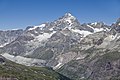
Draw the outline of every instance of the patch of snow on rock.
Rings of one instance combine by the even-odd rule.
[[[31,58],[27,58],[20,56],[14,56],[7,53],[3,53],[5,54],[2,54],[2,56],[9,60],[13,61],[14,62],[28,66],[34,66],[35,63],[45,63],[46,61],[45,60],[35,59]]]
[[[111,44],[109,43],[117,38],[117,34],[115,35],[110,35],[104,39],[103,43],[102,44],[97,47],[99,48],[104,48],[109,44]]]
[[[35,36],[35,40],[41,41],[46,40],[51,37],[55,32],[56,34],[56,31],[51,32],[53,33],[44,33],[36,37]]]
[[[120,26],[120,22],[118,25]]]
[[[83,59],[87,56],[85,55],[80,55],[75,59],[78,60]]]
[[[39,46],[40,46],[44,45],[41,43],[47,40],[55,33],[57,32],[55,31],[51,32],[53,33],[44,33],[37,36],[34,36],[34,40],[29,41],[28,43],[29,44],[25,46],[32,46],[31,49],[31,50]]]
[[[42,25],[32,27],[32,28],[27,29],[29,30],[33,30],[39,27],[41,30],[47,25],[45,24],[40,24]]]
[[[94,33],[99,32],[105,30],[102,28],[94,28]]]
[[[7,45],[8,44],[10,43],[6,43],[2,45],[0,45],[0,47],[3,47]]]
[[[92,26],[88,25],[86,25],[94,30],[94,33],[102,31],[105,31],[107,29],[99,28],[93,28]]]
[[[55,69],[59,69],[62,65],[63,59],[63,57],[60,57],[60,58],[57,65],[54,67],[53,66],[54,71]]]
[[[93,22],[95,23],[91,23],[91,25],[97,25],[97,22]]]
[[[80,34],[84,36],[82,37],[85,37],[90,34],[93,34],[91,32],[83,30],[73,29],[72,30],[72,31]]]

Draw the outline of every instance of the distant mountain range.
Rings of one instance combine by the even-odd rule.
[[[65,15],[54,21],[49,23],[44,23],[40,25],[36,26],[29,26],[24,30],[21,29],[17,30],[0,31],[0,51],[1,55],[7,59],[20,64],[28,66],[44,67],[48,67],[52,68],[56,71],[69,78],[75,80],[119,80],[120,78],[120,17],[117,21],[111,25],[107,25],[103,22],[88,23],[80,24],[76,17],[72,16],[70,13],[66,13]]]

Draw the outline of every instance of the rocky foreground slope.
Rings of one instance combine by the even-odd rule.
[[[56,72],[49,68],[35,67],[27,67],[23,65],[17,64],[8,60],[1,56],[0,57],[0,80],[70,80],[70,79]]]
[[[57,20],[54,21],[50,23],[44,23],[40,25],[36,26],[30,26],[25,29],[26,30],[21,30],[1,31],[0,36],[0,49],[1,55],[8,59],[17,63],[29,66],[35,66],[50,67],[62,74],[72,79],[77,80],[82,80],[86,79],[91,80],[115,80],[120,79],[120,64],[119,60],[120,50],[120,18],[114,23],[111,25],[106,25],[106,24],[102,22],[88,23],[80,24],[78,20],[73,16],[69,13],[66,13],[66,14]],[[12,33],[16,33],[16,36],[15,34],[13,35]]]

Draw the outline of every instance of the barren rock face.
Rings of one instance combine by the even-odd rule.
[[[5,62],[5,58],[1,56],[0,57],[0,64],[4,64]]]

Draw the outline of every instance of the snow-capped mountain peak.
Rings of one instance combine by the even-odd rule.
[[[73,16],[71,15],[73,14],[67,13],[62,17],[60,18],[56,21],[54,22],[57,23],[58,27],[59,25],[63,25],[63,24],[70,27],[70,26],[74,26],[72,25],[77,24],[77,21],[79,23],[75,17]]]
[[[73,17],[71,13],[66,13],[65,16],[72,16]]]
[[[65,18],[66,20],[70,19],[68,20],[72,19],[75,20],[76,18],[70,13],[66,13],[63,18]]]

